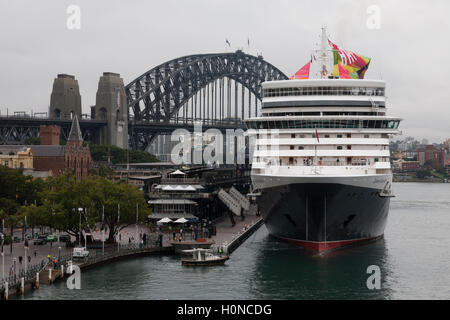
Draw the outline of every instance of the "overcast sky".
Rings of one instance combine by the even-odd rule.
[[[262,53],[265,59],[288,75],[295,73],[306,62],[319,39],[321,25],[326,24],[331,38],[338,46],[373,58],[365,78],[383,79],[387,81],[387,90],[389,114],[404,118],[401,127],[404,135],[411,135],[419,139],[426,138],[433,142],[441,142],[450,136],[450,63],[450,18],[450,1],[446,0],[369,0],[270,0],[85,0],[28,0],[0,0],[0,106],[2,114],[13,111],[47,111],[54,77],[59,73],[74,74],[78,80],[82,97],[83,113],[89,113],[89,106],[94,105],[99,78],[104,71],[119,72],[126,84],[154,66],[183,55],[227,51],[225,39],[229,40],[233,50],[242,48],[251,54]],[[69,16],[66,12],[68,5],[78,5],[81,10],[81,30],[69,30],[66,25]],[[380,29],[368,29],[367,20],[372,16],[366,12],[370,4],[380,7]],[[247,37],[251,39],[247,49]]]

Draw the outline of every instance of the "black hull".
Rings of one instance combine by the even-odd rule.
[[[375,189],[336,184],[309,184],[292,184],[263,189],[261,195],[258,199],[258,204],[268,230],[270,234],[278,238],[295,243],[301,246],[320,252],[329,250],[363,241],[376,239],[383,236],[388,215],[390,198],[380,196],[379,190]]]

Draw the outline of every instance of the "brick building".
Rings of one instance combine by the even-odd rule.
[[[400,164],[400,170],[405,171],[414,171],[418,169],[419,169],[420,163],[419,165],[419,161],[402,161]]]
[[[443,168],[445,164],[445,151],[440,149],[435,148],[433,145],[427,145],[427,146],[420,148],[417,149],[417,159],[422,167],[427,161],[431,161],[432,165],[432,167],[436,169]]]
[[[40,126],[40,135],[41,145],[31,146],[34,156],[34,171],[52,171],[54,176],[61,174],[68,168],[74,169],[76,178],[79,179],[88,175],[88,170],[92,167],[92,163],[89,146],[83,146],[83,141],[77,116],[74,116],[68,140],[66,146],[59,145],[60,137],[60,127],[56,126]]]
[[[74,169],[77,180],[82,178],[88,176],[88,171],[92,166],[92,161],[89,146],[83,146],[83,141],[81,132],[77,116],[75,116],[73,120],[71,130],[68,137],[67,144],[65,148],[65,158],[66,168],[70,168]]]

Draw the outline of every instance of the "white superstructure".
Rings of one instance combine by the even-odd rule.
[[[253,155],[252,170],[252,179],[256,188],[263,188],[290,183],[340,183],[380,189],[386,189],[391,181],[389,135],[398,133],[400,118],[388,116],[386,110],[385,81],[376,80],[319,79],[293,80],[263,82],[262,116],[247,120],[248,129],[256,129],[256,142]]]

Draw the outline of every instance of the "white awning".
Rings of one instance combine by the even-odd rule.
[[[185,175],[187,174],[179,170],[177,170],[173,172],[168,175]]]
[[[160,220],[156,222],[160,223],[169,223],[173,221],[169,218],[167,217],[163,218]]]
[[[180,218],[173,222],[178,223],[185,223],[189,221],[183,217],[181,218]]]

